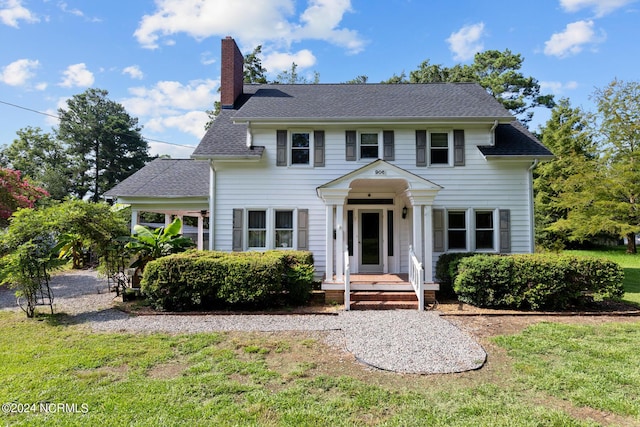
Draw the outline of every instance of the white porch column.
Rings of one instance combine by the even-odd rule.
[[[198,218],[198,224],[197,245],[197,249],[199,250],[203,250],[204,248],[204,218],[201,214]]]
[[[165,228],[172,222],[171,218],[171,214],[169,213],[165,213]]]
[[[208,250],[214,250],[215,234],[215,229],[214,224],[215,213],[216,181],[215,169],[212,160],[210,163],[209,191],[209,239]]]
[[[184,225],[184,221],[183,216],[182,214],[178,214],[177,217],[178,218],[180,219],[181,225],[180,229],[179,234],[183,234]]]
[[[132,235],[134,231],[134,227],[138,224],[139,220],[139,211],[134,209],[132,209],[131,212],[131,231]]]
[[[344,267],[344,235],[345,233],[343,228],[344,216],[344,204],[340,204],[336,206],[336,223],[337,227],[336,240],[336,280],[339,282],[343,281]]]
[[[424,208],[424,264],[424,279],[426,283],[433,283],[433,244],[432,240],[433,232],[432,205],[426,205]]]
[[[423,231],[422,233],[423,216],[422,212],[423,205],[413,203],[413,208],[412,216],[413,220],[413,249],[416,256],[424,265],[423,248]]]
[[[333,264],[334,257],[333,250],[333,226],[333,218],[334,206],[327,203],[326,208],[326,235],[325,239],[326,245],[325,251],[326,255],[326,263],[325,280],[329,282],[333,281],[333,271],[334,273]]]

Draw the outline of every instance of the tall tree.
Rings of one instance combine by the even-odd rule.
[[[567,179],[567,189],[561,196],[561,205],[569,209],[567,218],[556,222],[549,228],[555,231],[565,231],[575,240],[583,240],[601,233],[627,238],[628,243],[627,252],[636,253],[635,235],[640,233],[640,83],[615,80],[605,88],[596,90],[593,97],[597,105],[597,113],[593,119],[598,150],[597,162],[593,162],[593,167],[581,174],[576,174]]]
[[[477,53],[471,65],[456,65],[450,68],[437,64],[431,64],[427,59],[421,64],[418,69],[410,72],[408,82],[404,73],[399,76],[395,75],[384,83],[426,83],[449,82],[476,82],[484,88],[524,123],[528,123],[533,117],[533,108],[540,106],[551,108],[555,105],[552,95],[543,95],[537,80],[532,77],[525,77],[520,70],[524,60],[520,54],[515,54],[507,49],[503,51],[491,50]]]
[[[293,62],[290,69],[285,70],[278,74],[272,83],[281,84],[318,84],[320,79],[319,73],[315,70],[313,79],[309,79],[304,76],[299,74],[297,70],[298,66],[295,62]]]
[[[67,144],[69,157],[72,163],[71,170],[73,174],[72,191],[78,198],[83,198],[90,193],[92,201],[97,202],[105,191],[143,167],[150,159],[148,152],[149,148],[147,143],[141,136],[137,118],[131,117],[122,105],[107,98],[108,91],[92,88],[79,95],[75,95],[67,101],[67,109],[59,108],[60,122],[58,137]]]
[[[262,50],[262,45],[258,45],[251,53],[244,56],[244,83],[251,84],[266,84],[267,82],[266,74],[267,70],[262,66],[262,61],[260,57]]]
[[[0,152],[0,165],[21,171],[24,177],[29,178],[31,182],[45,189],[53,199],[60,200],[69,195],[70,178],[69,169],[69,163],[63,145],[52,134],[43,132],[39,127],[27,127],[17,131],[18,138],[13,141],[11,145],[4,147]]]
[[[551,150],[556,158],[541,163],[534,171],[535,210],[536,230],[536,243],[547,248],[559,249],[565,246],[570,240],[566,232],[558,231],[551,231],[548,227],[562,219],[566,219],[571,208],[562,203],[563,193],[574,191],[572,177],[576,175],[583,176],[593,170],[593,163],[597,158],[596,148],[592,135],[587,114],[579,108],[572,108],[568,99],[564,98],[559,101],[552,111],[551,116],[542,129],[540,138],[544,145]]]

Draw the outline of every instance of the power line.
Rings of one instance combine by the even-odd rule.
[[[53,118],[60,119],[60,116],[40,111],[26,107],[4,101],[0,100],[0,104],[4,104],[12,107],[24,110]],[[179,144],[150,138],[143,136],[141,137],[148,141],[160,143],[175,146],[189,148],[196,148],[191,145]]]

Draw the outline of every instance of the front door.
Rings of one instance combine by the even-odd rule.
[[[364,272],[383,272],[382,251],[382,211],[377,210],[373,211],[366,210],[360,212],[359,246],[360,260],[359,271]]]

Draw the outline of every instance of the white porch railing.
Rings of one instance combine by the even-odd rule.
[[[344,276],[345,292],[344,296],[345,310],[350,310],[350,269],[349,252],[347,247],[345,244],[344,249]]]
[[[410,261],[409,274],[409,280],[417,296],[418,300],[418,310],[423,312],[424,308],[424,269],[421,262],[420,263],[418,259],[413,250],[412,246],[409,246],[409,257]]]

